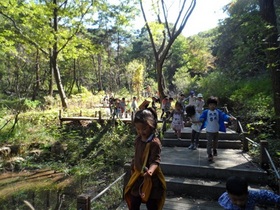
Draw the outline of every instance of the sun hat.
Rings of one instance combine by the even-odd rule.
[[[201,97],[202,99],[203,96],[200,92],[197,96],[197,97]]]

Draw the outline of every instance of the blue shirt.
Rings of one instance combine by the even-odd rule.
[[[218,109],[214,109],[218,112],[218,115],[219,131],[226,132],[226,127],[224,123],[224,121],[229,121],[230,117],[230,116]],[[207,109],[203,111],[200,117],[200,121],[202,121],[202,124],[201,129],[205,128],[207,125],[208,118],[207,120],[208,113],[208,110],[210,109]]]
[[[241,208],[237,206],[232,203],[230,198],[227,192],[223,193],[218,200],[218,203],[226,210],[254,210],[256,205],[259,204],[265,203],[276,204],[280,204],[280,196],[274,193],[267,190],[249,190],[248,193],[248,198],[247,203],[245,208]]]

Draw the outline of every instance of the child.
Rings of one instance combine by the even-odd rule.
[[[177,136],[178,140],[181,140],[181,131],[184,126],[184,111],[182,105],[178,100],[175,104],[175,108],[171,113],[167,120],[170,120],[168,119],[172,118],[172,121],[171,126],[174,131],[176,136]]]
[[[142,199],[141,187],[145,178],[150,178],[152,183],[151,193],[146,202],[146,206],[148,210],[162,210],[165,199],[166,189],[166,185],[164,177],[159,165],[160,163],[161,144],[160,140],[156,137],[157,119],[157,115],[155,111],[151,108],[146,108],[136,112],[134,120],[134,124],[138,135],[137,136],[134,143],[135,147],[135,154],[131,164],[132,173],[128,183],[125,188],[124,195],[125,199],[130,210],[140,209],[141,202],[143,202]]]
[[[122,98],[120,102],[120,118],[121,118],[125,117],[126,107],[126,103],[125,98]]]
[[[160,118],[161,120],[163,118],[165,111],[165,106],[168,100],[168,96],[164,96],[164,97],[161,102],[161,108],[162,112]]]
[[[194,105],[190,105],[186,107],[187,118],[188,117],[189,117],[192,124],[191,126],[192,130],[191,139],[191,145],[187,148],[194,150],[196,150],[198,147],[199,143],[199,139],[201,127],[202,123],[201,124],[199,117],[200,119],[200,115],[197,111],[196,113],[196,109]]]
[[[230,177],[229,177],[226,183],[226,188],[227,192],[223,193],[218,200],[219,205],[222,207],[226,210],[254,210],[256,205],[262,203],[262,204],[265,202],[271,204],[280,204],[280,196],[271,192],[267,190],[248,190],[248,184],[245,178],[241,177],[234,176]]]
[[[182,105],[184,111],[186,107],[185,105],[185,102],[187,99],[183,93],[181,93],[178,99],[178,100]]]
[[[156,103],[159,102],[159,99],[153,96],[152,99],[152,107],[156,112],[157,110],[157,108]]]
[[[203,96],[200,92],[197,96],[196,103],[195,107],[196,105],[196,113],[197,111],[200,115],[202,113],[205,103],[203,99]]]
[[[217,156],[217,151],[218,137],[219,131],[226,132],[226,128],[224,122],[225,121],[233,120],[236,119],[226,114],[220,110],[216,108],[218,102],[217,98],[213,97],[211,97],[207,99],[208,109],[203,111],[202,115],[200,117],[200,121],[203,123],[201,129],[206,128],[207,147],[208,161],[212,161],[214,156],[212,155]],[[212,145],[213,147],[213,155],[212,152]]]
[[[136,112],[138,107],[137,102],[137,98],[134,96],[132,100],[131,106],[133,114],[134,116]]]
[[[173,103],[173,98],[171,97],[169,97],[166,102],[165,106],[164,111],[166,115],[166,119],[168,119],[170,115],[171,111],[172,101]]]
[[[194,91],[190,91],[190,95],[188,97],[188,103],[189,101],[188,105],[195,105],[196,103],[196,99],[195,92]]]

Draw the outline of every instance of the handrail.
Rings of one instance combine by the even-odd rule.
[[[259,146],[261,145],[247,137],[245,137],[247,140],[248,141],[254,146],[257,147],[261,147]]]
[[[277,179],[280,180],[280,176],[278,171],[277,168],[276,168],[274,163],[267,149],[265,147],[264,149],[265,151],[270,163],[272,167],[274,172],[275,172]]]
[[[91,203],[92,203],[100,197],[106,192],[114,185],[122,179],[126,174],[126,172],[120,176],[113,182],[107,187],[99,193],[95,197],[91,199],[91,195],[87,194],[83,194],[78,196],[77,199],[77,210],[91,210]]]
[[[106,192],[115,184],[123,178],[126,174],[127,173],[124,173],[119,177],[107,187],[97,195],[93,198],[92,198],[90,202],[92,203],[94,201],[101,196]]]
[[[246,136],[244,130],[240,121],[236,118],[237,120],[237,124],[240,134],[243,138],[243,151],[248,151],[248,142],[250,142],[254,147],[258,147],[259,148],[265,153],[266,157],[263,157],[264,154],[261,154],[261,164],[263,167],[267,167],[269,163],[270,164],[272,168],[272,170],[276,176],[277,181],[278,185],[278,191],[280,191],[280,175],[266,147],[267,145],[267,141],[263,141],[262,144],[260,144],[254,141],[247,137]],[[229,114],[227,107],[226,103],[224,107],[225,113]]]

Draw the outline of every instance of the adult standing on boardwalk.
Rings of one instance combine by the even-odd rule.
[[[166,185],[164,176],[159,165],[161,160],[160,158],[161,152],[161,143],[159,139],[156,135],[157,121],[157,115],[155,111],[151,108],[146,108],[136,112],[134,120],[134,124],[138,135],[135,140],[135,152],[134,157],[131,163],[131,171],[132,173],[128,183],[125,188],[124,194],[125,200],[130,210],[139,210],[142,203],[146,203],[147,210],[162,210],[165,201],[166,191]]]

